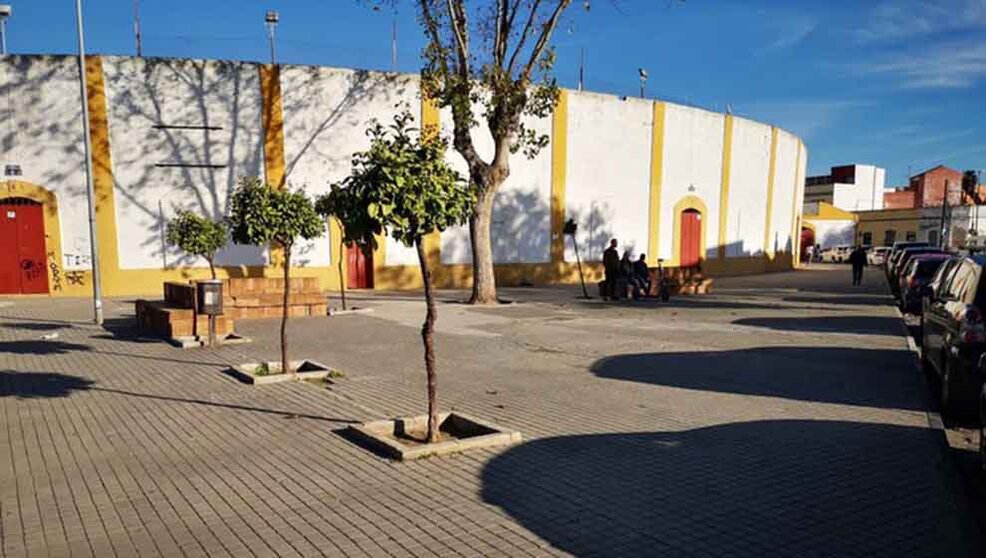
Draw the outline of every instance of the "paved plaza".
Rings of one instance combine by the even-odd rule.
[[[350,298],[373,313],[291,320],[291,357],[316,359],[345,373],[328,386],[300,383],[248,387],[223,372],[232,364],[277,357],[277,320],[239,321],[236,329],[254,342],[217,349],[178,349],[132,330],[132,300],[108,300],[105,329],[88,324],[89,302],[82,299],[0,298],[0,556],[64,556],[455,556],[981,556],[970,508],[938,430],[929,427],[929,394],[879,273],[871,270],[862,288],[849,287],[849,271],[839,268],[717,280],[715,295],[672,299],[670,304],[582,301],[573,288],[503,290],[516,303],[494,308],[469,307],[462,292],[441,292],[437,338],[440,405],[521,431],[526,441],[508,448],[402,463],[387,461],[351,443],[339,432],[353,422],[424,412],[425,386],[419,331],[424,309],[418,293],[355,293]]]

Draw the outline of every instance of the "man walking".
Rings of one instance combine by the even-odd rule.
[[[852,284],[855,286],[861,284],[863,269],[867,264],[867,257],[866,252],[862,247],[857,245],[851,253],[849,257],[849,261],[852,267]]]
[[[605,277],[605,291],[604,296],[616,300],[617,284],[620,272],[620,257],[617,248],[618,243],[616,239],[611,239],[609,248],[606,249],[603,254],[603,261]]]

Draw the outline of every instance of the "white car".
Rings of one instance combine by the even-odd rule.
[[[878,266],[884,264],[891,249],[890,247],[880,246],[882,247],[874,247],[867,251],[867,262],[869,265]]]
[[[847,261],[849,256],[852,251],[852,247],[844,245],[840,246],[836,246],[823,249],[821,258],[823,263],[841,263]]]

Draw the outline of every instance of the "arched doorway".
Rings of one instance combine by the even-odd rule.
[[[17,197],[0,199],[0,294],[41,294],[48,293],[48,276],[43,205],[36,201],[25,198]]]
[[[700,265],[701,252],[702,214],[698,209],[687,209],[681,212],[679,236],[680,234],[680,246],[679,263],[680,267],[695,267]]]

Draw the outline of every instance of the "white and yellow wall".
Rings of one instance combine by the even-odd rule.
[[[164,225],[179,207],[218,217],[226,213],[229,195],[239,176],[260,175],[276,187],[303,188],[314,196],[349,174],[352,154],[369,146],[364,130],[370,118],[387,121],[406,103],[420,118],[420,124],[451,134],[451,115],[422,100],[417,76],[304,66],[273,66],[238,62],[93,56],[85,69],[93,144],[92,152],[101,276],[107,296],[160,294],[162,281],[206,277],[207,265],[165,246]],[[526,123],[549,137],[549,144],[532,160],[519,153],[511,157],[511,173],[495,201],[492,239],[498,279],[503,284],[576,282],[574,246],[560,232],[566,218],[579,221],[579,252],[592,278],[598,274],[602,250],[611,237],[623,246],[676,266],[679,250],[678,230],[681,213],[691,208],[701,212],[703,269],[713,274],[789,269],[796,263],[807,152],[800,139],[780,129],[736,117],[670,103],[564,90],[553,115]],[[24,174],[0,182],[0,197],[29,197],[45,205],[50,292],[54,295],[87,295],[91,280],[77,61],[71,56],[8,56],[0,60],[0,89],[3,93],[0,164],[19,164]],[[468,287],[472,275],[467,226],[428,236],[426,244],[440,287]],[[300,276],[318,277],[326,290],[338,288],[338,225],[332,222],[323,238],[297,246],[292,256]],[[415,253],[390,239],[382,239],[373,259],[376,289],[420,287]],[[278,251],[231,245],[219,255],[222,276],[260,276],[277,273]],[[494,147],[483,125],[474,134],[478,152],[488,157]],[[462,158],[450,149],[449,161],[465,174]]]

